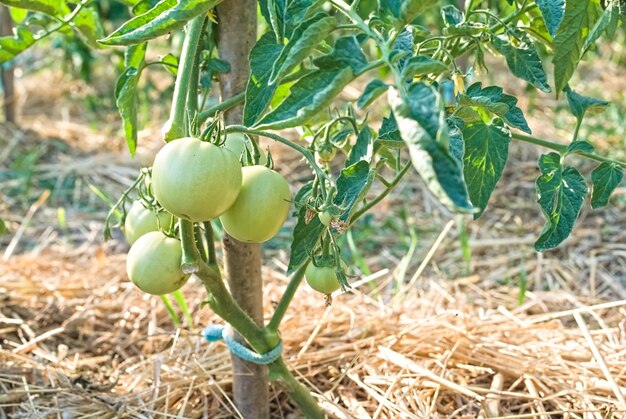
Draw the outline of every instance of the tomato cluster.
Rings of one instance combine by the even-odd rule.
[[[223,146],[193,138],[182,138],[167,143],[157,154],[152,169],[151,186],[154,197],[165,210],[157,212],[144,206],[140,200],[132,204],[125,221],[125,235],[131,246],[127,261],[127,273],[132,282],[145,292],[158,295],[174,292],[187,282],[189,276],[184,274],[181,269],[182,252],[180,240],[168,236],[176,218],[180,218],[195,222],[209,221],[219,217],[225,231],[239,241],[251,243],[262,243],[274,237],[287,219],[291,203],[291,195],[289,185],[282,175],[265,166],[259,165],[241,167],[239,159],[246,151],[245,140],[242,135],[230,135]],[[261,153],[260,161],[267,161],[267,157]]]

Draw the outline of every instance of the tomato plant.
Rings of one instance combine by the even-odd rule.
[[[236,156],[230,151],[217,145],[194,138],[182,138],[167,144],[160,150],[155,159],[152,170],[152,183],[155,197],[164,208],[175,216],[193,221],[207,221],[218,217],[226,211],[234,202],[238,195],[241,188],[242,178],[241,166]]]
[[[256,165],[243,167],[243,182],[241,190],[235,202],[220,218],[224,229],[233,237],[242,242],[262,243],[274,237],[287,218],[291,204],[291,195],[288,183],[280,174],[264,166]]]
[[[142,236],[132,245],[127,258],[127,272],[131,281],[144,292],[155,295],[169,294],[177,290],[187,282],[189,276],[181,270],[182,253],[180,240],[168,237],[161,232],[153,231]]]
[[[261,355],[278,348],[280,324],[308,268],[308,279],[325,291],[337,286],[330,275],[310,275],[324,268],[335,274],[339,288],[350,288],[340,262],[339,237],[391,192],[404,178],[417,172],[432,195],[451,212],[479,219],[509,162],[509,145],[521,141],[547,150],[537,162],[536,200],[546,222],[533,247],[540,253],[556,248],[571,234],[587,197],[593,209],[605,206],[622,179],[626,163],[608,158],[595,151],[593,134],[586,139],[580,134],[587,112],[605,109],[610,103],[578,93],[569,85],[578,65],[602,35],[612,36],[623,24],[622,6],[618,0],[498,1],[467,0],[463,7],[427,0],[330,1],[236,0],[192,0],[132,3],[135,16],[99,42],[107,46],[125,46],[124,67],[114,92],[131,154],[137,148],[137,87],[142,74],[156,63],[177,69],[170,116],[163,129],[164,145],[152,167],[154,197],[179,220],[176,230],[182,240],[168,239],[172,265],[178,260],[184,274],[197,274],[210,296],[208,306],[238,332],[237,339]],[[218,145],[235,148],[236,135],[264,137],[299,153],[311,169],[309,178],[293,199],[297,213],[287,271],[292,277],[269,322],[264,325],[261,301],[260,248],[252,243],[269,239],[283,223],[289,205],[279,199],[289,191],[268,168],[240,168],[239,156]],[[476,72],[487,69],[486,53],[502,58],[511,75],[523,81],[541,103],[551,93],[568,107],[575,118],[569,137],[557,140],[535,137],[517,98],[499,86],[476,81]],[[308,417],[323,417],[323,413],[309,392],[291,375],[280,356],[265,366],[245,364],[233,355],[235,403],[245,417],[268,416],[267,376],[282,386]],[[0,0],[4,3],[54,17],[54,29],[70,27],[86,5],[81,2],[70,11],[44,0]],[[146,49],[157,38],[185,28],[183,48],[165,61],[146,61]],[[0,63],[8,60],[38,39],[29,28],[20,28],[14,37],[0,38]],[[211,220],[221,215],[226,231],[222,244],[230,288],[225,287],[214,247]],[[359,77],[360,95],[353,104],[340,100],[339,94]],[[209,106],[197,98],[211,95],[212,80],[219,80],[222,102]],[[317,267],[310,258],[321,253],[335,261],[334,266]],[[293,141],[281,134],[284,129],[296,129],[309,142]],[[136,264],[135,246],[162,233],[149,233],[136,241],[128,257]],[[595,165],[587,179],[578,169],[581,158]],[[256,7],[265,21],[263,34],[256,38]],[[335,168],[336,148],[346,153],[343,168]],[[379,113],[381,123],[369,116],[370,111]],[[251,177],[242,186],[242,171]],[[217,19],[208,19],[217,5]]]
[[[165,211],[161,211],[156,214],[153,210],[146,208],[142,202],[138,200],[133,203],[126,217],[124,225],[124,233],[127,241],[131,245],[140,237],[147,233],[161,229],[168,229],[173,220],[172,215]]]
[[[327,266],[318,266],[311,262],[307,267],[305,273],[305,279],[309,286],[316,291],[327,295],[339,290],[341,286],[337,275],[336,268],[334,264]],[[342,260],[340,264],[343,270],[347,266]]]

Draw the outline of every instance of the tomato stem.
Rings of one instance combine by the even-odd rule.
[[[307,266],[311,259],[307,259],[293,274],[279,302],[272,317],[266,327],[267,330],[271,333],[277,333],[280,325],[299,286],[302,281]]]
[[[204,222],[205,232],[205,236],[207,244],[208,254],[208,265],[217,265],[217,261],[214,240],[214,233],[212,225],[213,224],[209,221]]]

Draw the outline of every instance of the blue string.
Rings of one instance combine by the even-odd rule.
[[[204,328],[203,334],[206,340],[210,342],[215,342],[223,339],[231,352],[240,358],[250,362],[261,365],[267,365],[279,358],[282,352],[283,346],[282,339],[275,348],[264,354],[260,354],[248,348],[235,340],[229,332],[230,326],[214,325],[210,325]]]

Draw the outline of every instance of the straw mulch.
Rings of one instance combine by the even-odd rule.
[[[592,300],[580,301],[567,292],[528,293],[526,303],[520,307],[510,287],[494,288],[486,292],[476,286],[477,276],[443,283],[425,280],[401,297],[382,298],[383,293],[362,285],[352,293],[335,297],[332,307],[325,308],[323,299],[303,285],[283,325],[286,360],[301,380],[309,386],[331,416],[391,418],[464,417],[556,417],[593,418],[620,417],[626,410],[625,328],[626,300],[594,305]],[[174,331],[159,299],[143,295],[129,284],[124,273],[124,257],[97,251],[91,256],[78,259],[60,253],[13,257],[0,268],[0,417],[136,417],[238,417],[228,393],[231,380],[228,351],[222,343],[205,343],[199,333],[202,326],[216,320],[206,308],[200,308],[202,289],[196,281],[184,288],[193,309],[196,324]],[[271,389],[273,416],[286,418],[295,411],[279,388]],[[266,301],[277,301],[287,279],[267,270]],[[381,286],[393,279],[395,273],[383,270],[370,277]]]

